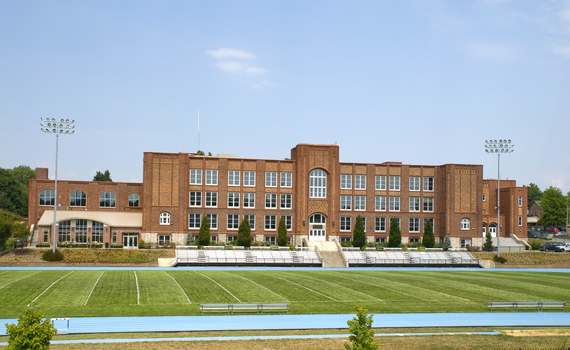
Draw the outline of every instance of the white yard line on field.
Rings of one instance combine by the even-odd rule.
[[[135,276],[136,285],[137,289],[137,305],[140,305],[140,293],[139,289],[138,278],[136,272],[137,271],[133,271]]]
[[[11,284],[21,280],[25,278],[29,277],[38,273],[40,272],[38,271],[34,273],[23,277],[8,283],[1,287],[0,288],[1,289],[2,289],[7,286]]]
[[[338,277],[354,281],[361,283],[366,284],[377,287],[385,289],[398,293],[410,296],[421,300],[428,301],[428,299],[427,299],[397,290],[381,285],[364,282],[360,280],[350,278],[341,276],[338,276]]]
[[[105,272],[106,271],[103,271],[100,276],[99,276],[90,293],[89,294],[88,298],[87,299],[84,304],[85,307],[87,303],[88,302],[95,288],[98,283],[98,282],[101,277]]]
[[[177,284],[180,289],[185,296],[188,301],[189,304],[193,304],[192,303],[189,298],[187,294],[185,292],[180,285],[172,275],[165,271],[164,271],[167,275],[171,277],[173,281]]]
[[[268,288],[257,283],[252,280],[242,276],[236,274],[235,276],[237,276],[241,278],[245,279],[250,282],[260,287],[265,289],[274,294],[278,296],[284,300],[288,302],[290,302],[288,299],[275,292]]]
[[[323,296],[331,300],[335,301],[339,301],[339,300],[332,298],[326,295],[309,288],[297,283],[284,278],[279,277],[275,276],[269,276],[272,277],[277,278],[288,282],[290,283],[306,289],[312,292]]]
[[[361,292],[335,283],[320,279],[308,276],[303,276],[303,277],[312,279],[336,286],[342,288],[349,290],[353,292],[365,295],[374,299],[378,301],[385,301],[381,299],[380,299],[366,293]]]
[[[239,299],[228,290],[221,285],[217,282],[211,278],[200,273],[196,271],[193,271],[196,273],[210,280],[216,284],[223,289],[240,303],[242,303],[240,299]]]
[[[27,305],[29,306],[34,302],[40,297],[54,285],[62,279],[66,277],[76,271],[71,271],[71,272],[65,275],[54,282],[48,287],[39,295]]]

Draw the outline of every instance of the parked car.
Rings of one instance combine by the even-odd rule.
[[[547,231],[552,233],[556,233],[560,232],[560,229],[556,226],[552,226],[548,228]]]
[[[557,249],[561,249],[560,247],[564,246],[566,244],[562,242],[549,242],[545,244],[540,246],[540,251],[557,251]]]
[[[558,227],[561,232],[566,232],[567,231],[565,227],[559,226]]]
[[[541,239],[550,240],[553,238],[553,235],[549,233],[546,231],[541,231],[539,235]]]
[[[528,238],[535,238],[535,239],[539,238],[539,234],[535,231],[531,229],[529,229],[528,228],[527,233]]]
[[[565,244],[556,247],[555,250],[557,252],[570,252],[570,243],[563,243]]]

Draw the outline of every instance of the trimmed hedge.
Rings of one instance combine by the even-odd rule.
[[[52,250],[45,250],[42,254],[42,260],[47,261],[62,261],[64,258],[64,256],[60,249],[56,249],[54,253]]]
[[[158,261],[158,258],[171,258],[175,257],[175,251],[171,250],[161,250],[155,249],[151,250],[107,249],[63,249],[64,258],[63,262],[82,262],[86,263],[90,262],[109,263],[146,263]]]

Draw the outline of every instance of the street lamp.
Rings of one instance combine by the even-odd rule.
[[[52,133],[56,135],[56,149],[55,172],[55,189],[54,208],[53,231],[52,230],[53,238],[53,252],[55,253],[57,243],[56,238],[56,225],[57,197],[58,199],[57,190],[58,159],[58,142],[59,134],[73,134],[75,130],[74,120],[65,119],[61,119],[58,121],[54,118],[41,118],[41,130],[46,133]]]
[[[485,140],[485,151],[488,153],[496,153],[498,157],[498,164],[497,203],[496,210],[497,208],[497,256],[500,257],[500,199],[500,157],[501,153],[512,153],[514,150],[514,144],[511,143],[511,140],[503,140]]]

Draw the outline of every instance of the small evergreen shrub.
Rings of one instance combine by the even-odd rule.
[[[52,246],[48,243],[38,243],[37,245],[36,243],[36,248],[48,248]]]
[[[64,257],[62,252],[58,249],[57,250],[56,248],[55,253],[51,250],[45,250],[42,254],[42,260],[47,261],[62,261]]]
[[[341,243],[341,247],[352,247],[352,241],[344,241],[342,242]]]
[[[493,257],[493,261],[497,262],[502,264],[507,262],[507,260],[504,256],[500,256],[494,255]]]

